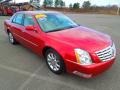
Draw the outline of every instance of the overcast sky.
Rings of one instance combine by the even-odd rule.
[[[88,0],[90,1],[92,5],[96,5],[100,6],[107,5],[112,5],[117,4],[115,5],[120,5],[120,0]],[[79,2],[81,6],[84,1],[89,1],[87,0],[62,0],[65,1],[65,2],[68,7],[70,3],[72,3]],[[28,0],[16,0],[16,2],[26,2],[30,0]],[[41,5],[42,3],[42,2],[45,0],[41,0]]]

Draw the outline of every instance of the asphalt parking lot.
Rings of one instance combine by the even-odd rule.
[[[36,55],[29,50],[20,45],[12,46],[8,41],[6,33],[4,32],[3,23],[3,22],[7,17],[0,16],[0,90],[119,90],[120,88],[120,16],[105,15],[87,14],[66,14],[78,23],[85,26],[95,29],[102,32],[107,33],[111,36],[116,45],[117,51],[117,58],[115,63],[112,68],[107,71],[104,73],[94,78],[90,79],[86,79],[73,75],[69,74],[57,75],[53,74],[47,67],[44,59]]]

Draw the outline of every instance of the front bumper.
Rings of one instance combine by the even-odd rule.
[[[66,60],[66,67],[68,72],[71,73],[81,76],[85,78],[90,78],[95,76],[105,71],[111,67],[115,60],[115,59],[111,60],[105,62],[95,63],[91,65],[81,65],[75,62],[69,61],[71,60]]]

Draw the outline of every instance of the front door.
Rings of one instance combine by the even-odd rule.
[[[28,26],[35,26],[35,23],[33,17],[31,15],[27,15],[27,13],[24,17],[24,21],[23,26],[24,24],[23,38],[24,38],[26,42],[25,43],[27,47],[31,49],[35,52],[37,53],[41,51],[40,50],[42,40],[40,39],[41,35],[40,37],[40,33],[38,30],[34,31],[36,30],[26,30],[25,27]]]

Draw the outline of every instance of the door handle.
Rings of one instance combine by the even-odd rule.
[[[25,32],[25,30],[22,30],[22,32]]]
[[[32,32],[39,33],[37,32],[39,31],[35,30]]]

